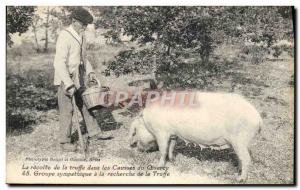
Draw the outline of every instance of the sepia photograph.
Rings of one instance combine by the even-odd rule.
[[[296,143],[295,116],[295,40],[296,12],[294,6],[6,6],[6,184],[41,184],[172,185],[296,185],[295,148]]]

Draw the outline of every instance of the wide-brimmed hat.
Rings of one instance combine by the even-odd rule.
[[[85,9],[81,7],[77,7],[73,9],[71,14],[71,18],[75,19],[86,25],[89,24],[91,24],[93,21],[93,16]]]

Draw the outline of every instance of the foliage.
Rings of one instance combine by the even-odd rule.
[[[174,48],[183,48],[187,49],[190,48],[198,51],[202,59],[206,61],[213,49],[212,38],[212,29],[214,26],[212,18],[205,15],[205,9],[198,7],[127,7],[120,10],[120,24],[124,30],[123,34],[130,36],[132,41],[138,41],[140,45],[151,43],[156,46],[162,46],[165,48],[165,52],[169,55]]]
[[[19,32],[19,34],[26,32],[31,24],[34,11],[34,7],[30,6],[9,6],[7,7],[6,24],[6,33],[7,43],[10,47],[12,45],[11,36],[9,35]]]
[[[168,88],[173,89],[208,89],[212,87],[214,83],[218,79],[219,75],[223,70],[222,64],[217,63],[213,64],[208,62],[200,64],[196,62],[186,63],[182,62],[185,60],[175,56],[179,55],[172,55],[163,58],[165,59],[159,60],[162,64],[159,65],[155,74],[158,81],[164,81],[164,85]]]
[[[209,62],[203,63],[199,63],[199,60],[192,59],[188,60],[186,56],[192,57],[190,54],[185,55],[181,52],[175,52],[170,55],[165,54],[163,57],[160,57],[160,51],[155,51],[151,49],[147,48],[141,50],[132,48],[131,49],[122,51],[116,56],[114,60],[110,63],[105,71],[106,75],[110,75],[112,70],[117,77],[123,74],[143,74],[154,73],[158,81],[164,81],[164,86],[168,88],[207,88],[212,86],[213,82],[220,74],[225,68],[226,64],[222,64],[219,60],[214,60],[215,65]],[[197,55],[197,52],[193,53]],[[226,61],[223,62],[227,63]]]
[[[155,55],[151,54],[151,50],[147,49],[137,51],[133,48],[129,50],[127,50],[121,51],[115,58],[108,66],[105,72],[109,75],[110,75],[110,71],[114,71],[115,76],[119,76],[123,74],[135,73],[139,73],[144,74],[149,73],[149,71],[153,71],[154,68],[152,68],[154,65]]]
[[[178,6],[174,7],[162,7],[152,6],[150,7],[112,7],[98,8],[91,9],[99,16],[98,25],[108,29],[105,37],[110,38],[113,36],[117,38],[121,35],[126,35],[130,37],[132,41],[136,42],[143,48],[121,52],[111,64],[108,68],[118,75],[139,72],[144,73],[145,69],[141,68],[146,65],[153,64],[152,68],[158,69],[155,73],[163,73],[173,72],[176,69],[187,68],[183,61],[177,59],[182,57],[191,58],[201,57],[197,61],[194,66],[198,68],[204,65],[211,64],[202,69],[203,77],[206,72],[211,73],[215,64],[212,59],[215,48],[221,44],[239,44],[241,52],[246,61],[258,64],[262,62],[269,53],[279,56],[281,52],[278,48],[274,48],[274,44],[283,39],[293,40],[292,7],[182,7]],[[169,67],[170,62],[185,65],[174,68]],[[196,76],[189,69],[184,75]],[[150,55],[148,56],[143,54],[147,51]],[[165,72],[160,71],[159,69],[166,69]],[[202,86],[199,81],[199,85],[191,85],[194,86]],[[153,72],[150,68],[147,72]]]
[[[7,128],[13,129],[18,128],[20,129],[25,127],[38,121],[40,116],[35,111],[43,111],[56,108],[57,107],[57,103],[54,89],[52,84],[50,84],[52,80],[49,80],[50,74],[45,71],[30,71],[23,75],[15,74],[8,74],[6,78],[7,84],[7,94],[6,105]]]
[[[71,24],[71,20],[70,17],[71,11],[75,8],[72,6],[65,6],[61,7],[57,7],[52,9],[50,9],[50,16],[51,16],[49,21],[50,29],[49,27],[52,36],[55,42],[58,36],[57,30],[67,26]]]
[[[90,8],[94,13],[96,17],[95,26],[97,28],[102,28],[108,30],[102,34],[107,40],[106,39],[106,44],[118,44],[122,43],[121,39],[120,38],[120,34],[122,30],[120,23],[122,18],[118,17],[119,11],[123,8],[119,7],[90,7]]]

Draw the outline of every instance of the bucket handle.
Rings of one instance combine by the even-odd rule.
[[[101,85],[99,84],[101,84],[98,78],[94,78],[96,79],[90,81],[90,82],[95,80],[97,84],[97,87],[101,88]]]
[[[101,87],[100,82],[98,78],[95,79],[99,88]]]

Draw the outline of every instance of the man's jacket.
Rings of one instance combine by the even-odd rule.
[[[92,66],[86,58],[85,47],[85,38],[79,35],[71,26],[61,31],[57,40],[56,47],[56,52],[54,62],[55,73],[54,78],[54,85],[59,85],[63,82],[66,89],[74,84],[78,88],[80,87],[79,80],[79,65],[81,61],[81,46],[82,48],[82,58],[85,64],[86,74],[87,75],[92,72],[94,72]]]

